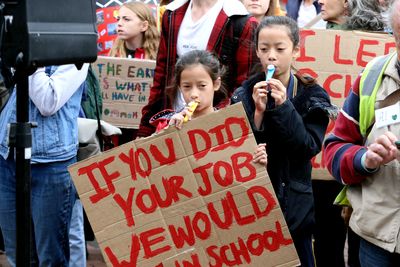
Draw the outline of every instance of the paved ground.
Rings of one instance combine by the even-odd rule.
[[[107,266],[105,264],[99,248],[96,242],[88,242],[88,254],[87,267],[103,267]],[[9,265],[4,254],[0,252],[0,267],[9,267]]]

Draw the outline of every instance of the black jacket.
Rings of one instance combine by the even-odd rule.
[[[280,106],[265,111],[264,119],[260,130],[255,129],[253,120],[255,107],[252,97],[252,89],[257,82],[265,79],[265,73],[260,73],[245,81],[242,86],[235,91],[231,99],[232,103],[242,102],[252,127],[257,143],[266,143],[268,158],[267,170],[292,235],[301,232],[309,232],[314,222],[314,207],[311,180],[311,158],[320,152],[326,129],[329,122],[328,110],[332,108],[328,94],[322,87],[316,84],[306,86],[298,78],[297,93],[294,98],[286,101]]]

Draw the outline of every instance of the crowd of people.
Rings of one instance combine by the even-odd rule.
[[[159,2],[163,7],[163,16],[158,22],[150,7],[140,1],[127,2],[120,6],[117,18],[117,36],[109,55],[114,57],[156,60],[155,74],[148,103],[143,109],[139,129],[123,129],[122,135],[111,139],[115,146],[140,138],[149,136],[168,125],[182,129],[185,116],[196,118],[238,102],[242,102],[258,145],[254,154],[254,162],[265,166],[291,234],[301,265],[305,267],[351,267],[400,266],[400,124],[388,123],[383,126],[375,125],[375,117],[383,107],[400,107],[400,0],[175,0]],[[77,160],[78,138],[77,117],[91,117],[82,107],[82,102],[94,84],[89,66],[85,64],[79,71],[74,65],[52,66],[37,69],[29,78],[30,120],[37,122],[38,127],[32,129],[31,167],[32,171],[32,266],[86,266],[85,240],[82,208],[67,168]],[[300,28],[373,31],[393,34],[396,44],[396,52],[372,60],[355,81],[340,111],[331,102],[327,91],[313,78],[296,73],[293,64],[300,51]],[[4,240],[4,250],[11,266],[16,266],[16,215],[15,174],[16,166],[14,148],[8,146],[7,125],[16,121],[16,96],[15,89],[0,115],[0,227]],[[324,147],[326,152],[325,161],[332,178],[328,180],[311,177],[312,169],[311,161]],[[350,203],[343,207],[332,204],[337,195],[344,192]],[[325,138],[329,119],[336,121],[333,131]],[[194,111],[188,104],[192,100],[199,103]],[[266,77],[270,65],[275,71],[271,77]],[[346,262],[344,252],[346,240],[348,249]]]

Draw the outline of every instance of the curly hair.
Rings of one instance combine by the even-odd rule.
[[[376,31],[383,31],[387,25],[385,18],[381,15],[384,10],[377,0],[348,0],[348,16],[344,25],[344,29],[353,30]]]
[[[137,15],[140,20],[148,22],[148,29],[144,33],[143,40],[143,48],[145,52],[146,59],[150,59],[155,60],[157,55],[158,48],[160,35],[159,31],[157,29],[156,20],[153,14],[151,8],[147,4],[140,2],[127,2],[120,7],[126,7]],[[127,57],[126,52],[125,41],[117,38],[114,43],[110,51],[109,55],[114,56]]]

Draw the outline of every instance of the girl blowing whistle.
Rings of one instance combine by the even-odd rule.
[[[301,262],[301,266],[315,266],[314,261],[311,241],[314,219],[314,207],[311,180],[311,159],[320,152],[322,143],[329,120],[329,112],[334,110],[330,103],[329,97],[325,90],[312,79],[295,75],[291,71],[291,67],[299,50],[299,29],[296,22],[288,17],[281,17],[269,16],[262,20],[256,31],[256,53],[262,65],[262,71],[246,80],[242,86],[235,91],[231,99],[232,103],[242,101],[251,124],[257,143],[266,143],[268,158],[267,170],[286,220]],[[274,69],[273,77],[266,80],[266,71]]]
[[[217,94],[227,95],[227,92],[221,83],[221,79],[223,71],[218,60],[210,52],[201,50],[196,50],[185,53],[177,62],[175,68],[175,84],[167,91],[172,103],[177,95],[178,90],[181,92],[184,100],[187,104],[183,109],[177,112],[170,110],[162,111],[151,118],[150,123],[157,127],[158,131],[168,126],[174,126],[179,129],[183,127],[185,120],[190,120],[214,112],[214,96]],[[259,144],[254,153],[254,161],[266,166],[267,158],[265,144]]]

